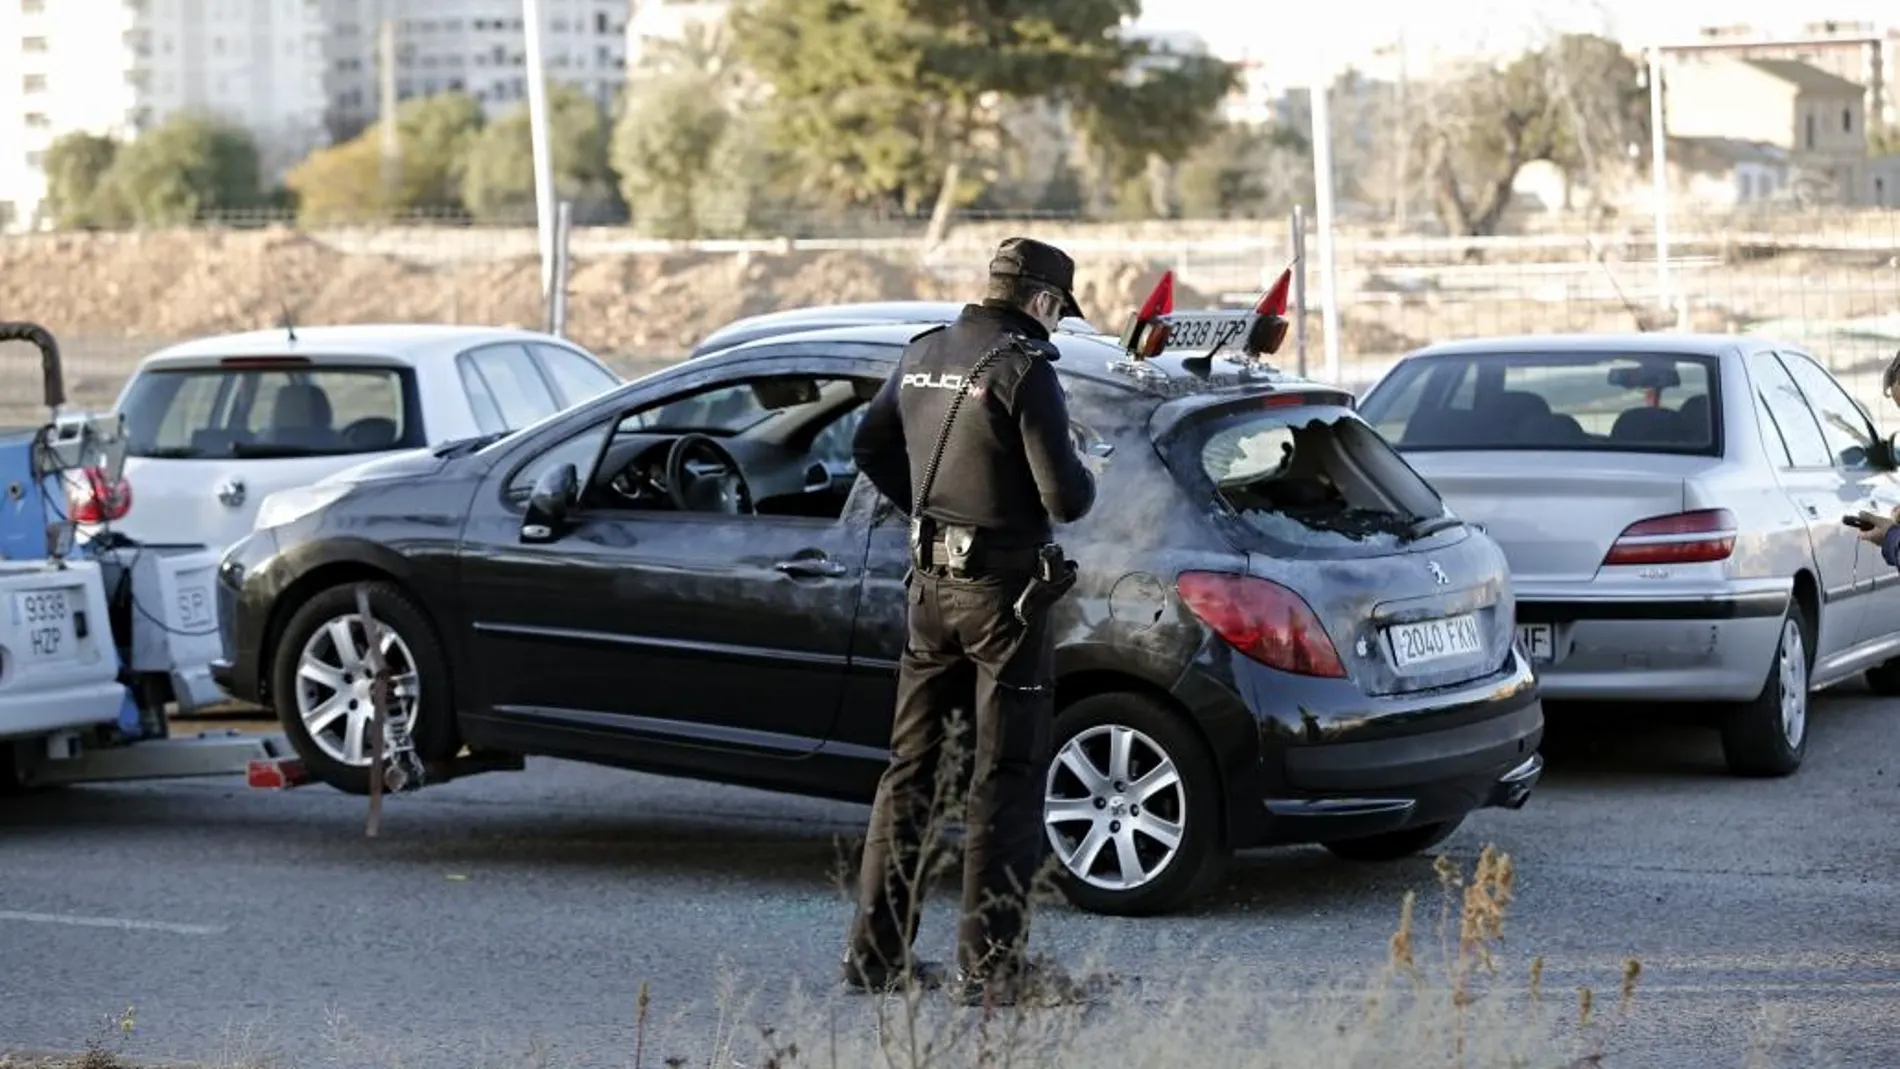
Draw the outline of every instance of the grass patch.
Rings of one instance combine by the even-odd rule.
[[[716,1000],[717,1020],[710,1033],[692,1006],[667,1007],[653,986],[643,983],[628,1021],[615,1023],[616,1051],[603,1058],[597,1037],[585,1037],[585,1064],[651,1069],[1203,1069],[1611,1069],[1658,1064],[1614,1051],[1613,1042],[1637,1009],[1644,969],[1634,958],[1598,986],[1550,987],[1541,956],[1514,964],[1503,950],[1516,873],[1510,856],[1486,846],[1469,871],[1441,856],[1436,863],[1440,899],[1431,910],[1407,892],[1382,963],[1359,983],[1297,990],[1261,989],[1258,969],[1221,961],[1216,949],[1183,957],[1211,964],[1163,990],[1102,969],[1092,973],[1106,993],[1076,1004],[983,1009],[955,1007],[941,992],[914,990],[878,997],[795,991],[787,995],[730,976]],[[333,1019],[330,1049],[293,1061],[243,1043],[243,1053],[192,1065],[190,1069],[288,1069],[304,1065],[406,1069],[385,1045]],[[53,1058],[0,1057],[0,1069],[152,1069],[121,1053],[137,1022],[131,1009],[110,1017],[82,1054]],[[471,1060],[469,1069],[557,1069],[569,1063],[555,1044],[537,1043]],[[1779,1028],[1760,1028],[1744,1066],[1822,1065],[1812,1057],[1778,1061]]]

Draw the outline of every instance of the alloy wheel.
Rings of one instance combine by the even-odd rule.
[[[1799,747],[1805,735],[1808,700],[1808,677],[1803,634],[1798,620],[1791,617],[1784,622],[1778,665],[1780,693],[1781,727],[1785,738],[1791,750]]]
[[[297,672],[296,700],[299,716],[313,743],[328,757],[350,767],[368,767],[372,740],[368,737],[373,711],[367,635],[359,616],[350,614],[333,618],[310,635],[300,653]],[[418,675],[409,649],[395,630],[385,623],[382,627],[382,655],[393,674],[392,731],[399,723],[413,733],[420,694]]]
[[[1045,830],[1053,850],[1073,877],[1102,890],[1125,891],[1138,889],[1158,877],[1174,859],[1184,838],[1187,803],[1184,786],[1172,757],[1150,736],[1122,725],[1108,724],[1086,729],[1066,741],[1050,764],[1045,787]]]

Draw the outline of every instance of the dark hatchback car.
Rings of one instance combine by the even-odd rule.
[[[378,460],[266,503],[256,529],[220,565],[221,683],[238,697],[272,705],[309,771],[340,790],[366,791],[368,697],[353,589],[364,583],[391,639],[405,717],[426,760],[470,750],[549,756],[864,803],[872,799],[885,759],[905,610],[906,523],[854,469],[849,444],[858,419],[919,322],[780,333],[681,363],[506,436]],[[1402,858],[1441,842],[1475,808],[1523,805],[1541,771],[1542,710],[1531,668],[1514,644],[1513,591],[1499,547],[1449,513],[1433,490],[1353,412],[1349,393],[1233,363],[1190,372],[1176,353],[1134,364],[1109,336],[1057,334],[1079,448],[1106,461],[1093,514],[1059,533],[1082,577],[1058,610],[1058,709],[1044,820],[1065,894],[1084,910],[1128,914],[1168,911],[1211,887],[1234,848],[1318,841],[1346,859]]]

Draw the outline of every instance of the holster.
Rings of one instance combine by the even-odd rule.
[[[1045,613],[1075,585],[1078,575],[1077,562],[1067,559],[1061,545],[1051,542],[1038,547],[1036,555],[1036,568],[1030,580],[1013,605],[1013,612],[1019,622],[1026,626]]]

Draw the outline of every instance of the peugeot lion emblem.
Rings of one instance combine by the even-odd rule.
[[[218,487],[216,492],[219,501],[225,506],[235,508],[243,503],[246,493],[246,488],[243,481],[235,477],[225,479]]]
[[[1436,561],[1427,561],[1427,567],[1436,585],[1440,586],[1449,585],[1450,580],[1447,574]]]

